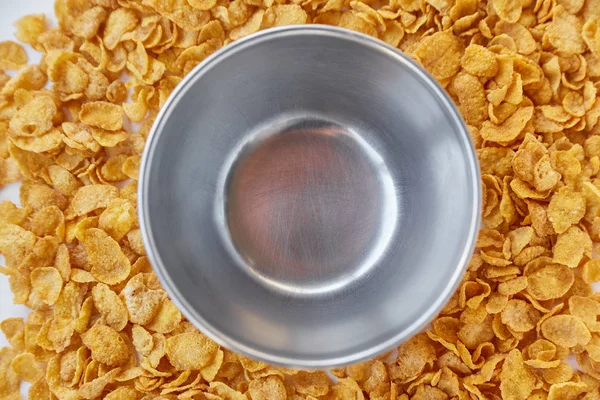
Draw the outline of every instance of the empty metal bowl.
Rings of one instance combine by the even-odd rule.
[[[378,355],[418,332],[437,314],[455,290],[472,252],[478,228],[481,197],[476,157],[461,117],[445,93],[419,66],[397,51],[370,37],[337,28],[314,25],[267,30],[233,43],[205,60],[176,88],[155,122],[142,162],[140,182],[140,224],[150,260],[172,299],[191,322],[219,343],[255,359],[295,367],[319,368],[348,364]]]

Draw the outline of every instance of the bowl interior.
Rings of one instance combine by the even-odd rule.
[[[141,220],[152,263],[170,294],[187,317],[209,335],[233,349],[273,363],[310,367],[323,367],[353,362],[383,351],[414,334],[437,313],[454,290],[471,253],[478,224],[479,206],[479,182],[475,156],[465,128],[450,102],[422,71],[400,54],[372,40],[340,29],[313,27],[281,29],[232,44],[195,70],[173,95],[158,119],[144,159],[141,183]],[[305,211],[307,204],[317,204],[310,211],[295,212],[295,203]]]

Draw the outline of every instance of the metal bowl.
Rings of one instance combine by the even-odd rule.
[[[342,29],[315,25],[267,30],[231,44],[196,67],[175,90],[156,119],[141,165],[139,221],[150,260],[168,293],[186,317],[211,338],[229,348],[256,359],[287,366],[317,368],[345,365],[378,355],[418,332],[437,314],[455,290],[473,250],[479,223],[481,190],[475,153],[460,115],[440,86],[410,59],[378,40]]]

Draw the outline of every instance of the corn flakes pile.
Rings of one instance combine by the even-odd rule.
[[[589,284],[600,280],[600,259],[593,259],[594,243],[600,242],[600,100],[600,0],[301,0],[88,0],[57,0],[55,8],[60,27],[50,29],[43,15],[29,15],[16,22],[16,39],[43,53],[40,65],[28,65],[25,50],[15,41],[0,42],[0,69],[15,71],[0,75],[0,184],[22,181],[19,207],[8,201],[0,203],[0,250],[7,262],[0,270],[8,278],[15,302],[33,310],[27,318],[7,318],[0,326],[12,347],[0,349],[0,399],[18,399],[21,381],[30,382],[29,399],[157,399],[248,400],[279,399],[466,400],[501,399],[600,400],[600,295],[593,293]],[[158,111],[180,79],[208,55],[232,41],[267,27],[305,23],[333,24],[363,32],[402,49],[424,66],[451,94],[468,124],[481,164],[484,198],[482,215],[485,227],[479,235],[478,247],[459,290],[427,331],[402,344],[394,355],[331,371],[337,378],[335,384],[324,371],[298,371],[266,365],[222,349],[187,322],[162,289],[145,255],[136,216],[136,180],[145,138]],[[574,370],[567,361],[573,354],[582,370]]]

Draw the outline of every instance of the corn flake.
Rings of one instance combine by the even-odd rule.
[[[91,228],[85,231],[83,239],[83,244],[87,253],[92,275],[101,282],[112,285],[121,282],[128,277],[131,269],[131,265],[129,260],[125,255],[117,242],[101,229]]]
[[[158,312],[161,304],[166,295],[164,291],[160,290],[154,290],[149,288],[144,281],[143,273],[139,273],[130,279],[121,294],[124,298],[127,309],[129,313],[129,320],[133,323],[144,325],[150,322]]]
[[[548,218],[553,225],[554,229],[558,234],[562,234],[573,225],[578,223],[585,214],[586,204],[584,197],[581,193],[571,191],[568,187],[564,187],[554,194],[551,199],[548,208]]]
[[[36,47],[39,35],[45,31],[46,27],[46,18],[45,14],[33,14],[22,17],[13,24],[17,29],[15,36],[20,42],[26,43]]]
[[[30,278],[33,291],[36,293],[43,302],[49,305],[54,305],[58,299],[63,286],[63,282],[61,274],[56,268],[50,267],[43,267],[41,268],[37,268],[32,271]]]
[[[558,238],[553,249],[553,256],[555,262],[569,266],[571,268],[575,268],[578,266],[584,255],[591,256],[592,244],[590,237],[586,232],[575,226],[572,226],[563,233],[558,235]]]
[[[581,33],[583,26],[582,22],[579,17],[571,14],[561,5],[555,6],[552,13],[553,15],[552,21],[548,27],[547,33],[549,42],[559,51],[566,53],[573,53],[577,54],[582,53],[585,49],[585,45]]]
[[[459,71],[464,48],[464,43],[448,31],[436,33],[423,39],[419,44],[414,53],[418,60],[436,79],[441,80],[447,79],[452,77]]]
[[[201,369],[209,364],[214,358],[218,351],[218,345],[199,332],[188,332],[172,336],[166,340],[166,353],[168,358],[172,365],[181,370],[196,369]]]
[[[71,216],[72,217],[84,215],[92,211],[103,208],[106,208],[111,200],[118,197],[118,189],[109,185],[90,185],[81,187],[76,193],[66,213],[67,217]]]
[[[535,387],[536,380],[535,376],[524,363],[522,356],[519,350],[515,349],[510,351],[507,357],[504,361],[500,375],[500,388],[503,399],[527,399]]]
[[[0,69],[4,69],[13,70],[19,69],[25,66],[28,59],[25,51],[23,47],[13,41],[4,41],[0,43]]]
[[[44,375],[43,370],[37,362],[34,354],[26,352],[18,355],[12,360],[11,366],[14,372],[22,379],[27,382],[32,383],[38,380]]]
[[[483,139],[494,142],[503,143],[510,142],[518,137],[523,131],[526,125],[531,119],[534,111],[533,107],[522,107],[500,124],[496,124],[486,120],[482,125],[480,132]]]
[[[44,14],[26,16],[16,23],[16,38],[45,53],[40,65],[28,65],[24,50],[12,41],[0,43],[0,69],[20,69],[14,74],[0,74],[0,185],[21,180],[21,207],[0,202],[0,250],[7,263],[0,271],[7,276],[16,301],[34,309],[28,319],[11,319],[0,325],[14,351],[0,350],[0,397],[17,397],[19,378],[32,382],[29,398],[92,399],[260,399],[483,399],[596,399],[600,376],[599,299],[588,284],[600,280],[591,242],[600,241],[600,192],[596,178],[600,170],[598,79],[600,75],[599,0],[494,0],[479,2],[472,0],[401,0],[381,3],[333,0],[280,1],[266,0],[57,0],[55,10],[60,27],[48,30]],[[331,371],[339,379],[335,385],[323,371],[301,372],[267,365],[222,349],[185,321],[154,275],[144,249],[136,213],[140,157],[155,117],[183,76],[223,45],[265,28],[296,23],[323,23],[344,27],[376,37],[412,55],[446,88],[466,120],[481,165],[483,193],[482,231],[463,283],[428,331],[409,339],[394,354]],[[575,352],[582,371],[575,371],[563,360]]]
[[[117,131],[121,129],[123,125],[124,112],[122,107],[112,103],[103,101],[84,103],[79,114],[79,117],[81,121],[95,127],[111,131]]]
[[[109,366],[114,366],[122,364],[129,359],[130,351],[126,343],[116,330],[105,325],[97,323],[81,335],[82,340],[85,346],[91,351],[91,355],[94,360]]]
[[[591,335],[588,329],[582,320],[577,317],[565,314],[552,316],[544,321],[541,326],[541,332],[547,339],[559,346],[567,348],[573,347],[577,345],[585,346],[591,339]]]
[[[128,313],[125,305],[115,292],[111,290],[108,286],[102,283],[97,283],[92,290],[92,295],[94,306],[99,312],[101,315],[101,322],[118,331],[123,330],[127,324],[128,320]]]

